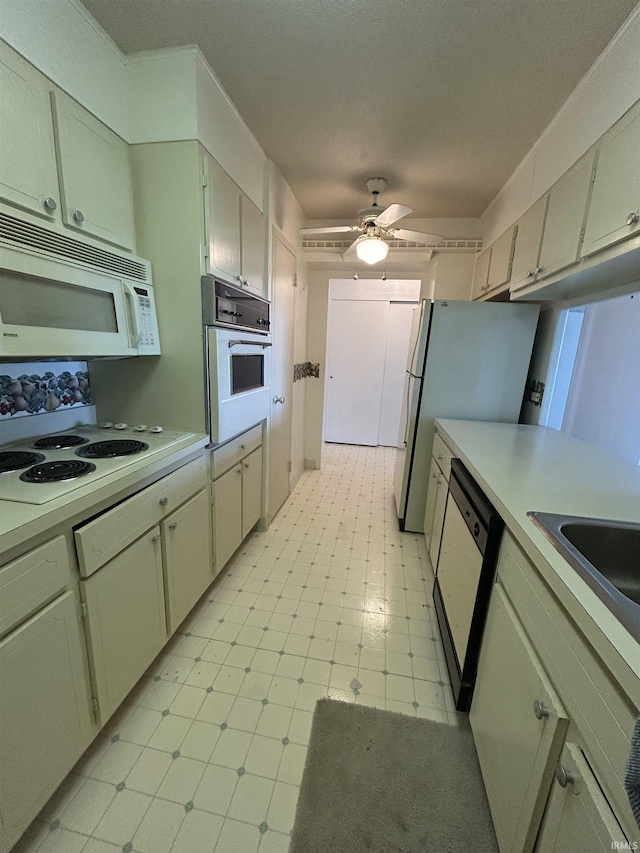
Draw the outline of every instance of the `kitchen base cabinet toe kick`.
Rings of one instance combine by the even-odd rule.
[[[214,580],[212,555],[208,457],[203,454],[86,522],[69,520],[66,531],[0,568],[0,736],[2,759],[0,766],[0,853],[10,850],[153,661]]]

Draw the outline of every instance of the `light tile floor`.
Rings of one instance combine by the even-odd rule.
[[[15,850],[22,853],[234,853],[287,853],[316,699],[325,696],[458,724],[431,601],[432,572],[422,535],[399,533],[392,490],[394,449],[326,445],[322,471],[307,472],[269,529],[248,539],[33,824]]]

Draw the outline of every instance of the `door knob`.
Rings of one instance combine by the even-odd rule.
[[[285,398],[280,396],[275,396],[273,399],[273,403],[275,404],[279,403],[284,404],[285,402]]]

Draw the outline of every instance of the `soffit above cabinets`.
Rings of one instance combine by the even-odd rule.
[[[180,0],[82,0],[85,6],[125,53],[197,43],[252,132],[286,178],[309,219],[351,217],[369,201],[363,187],[370,175],[384,175],[389,183],[384,203],[403,201],[420,217],[479,216],[634,8],[637,0],[536,0],[487,0],[471,3],[466,0],[406,0],[401,5],[384,0],[319,0],[313,4],[290,0],[266,3],[253,0]]]

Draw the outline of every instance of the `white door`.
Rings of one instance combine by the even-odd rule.
[[[269,446],[269,482],[268,495],[269,519],[272,520],[290,493],[290,473],[293,354],[294,293],[296,269],[296,257],[276,234],[274,241],[272,304],[271,399],[270,439]]]
[[[327,392],[325,426],[325,441],[332,442],[376,446],[378,441],[384,371],[387,329],[389,314],[389,302],[377,301],[332,299],[329,304],[327,360]]]
[[[409,350],[412,316],[416,306],[411,303],[397,303],[392,302],[389,306],[387,333],[380,415],[377,444],[396,447],[400,428],[406,367]]]

